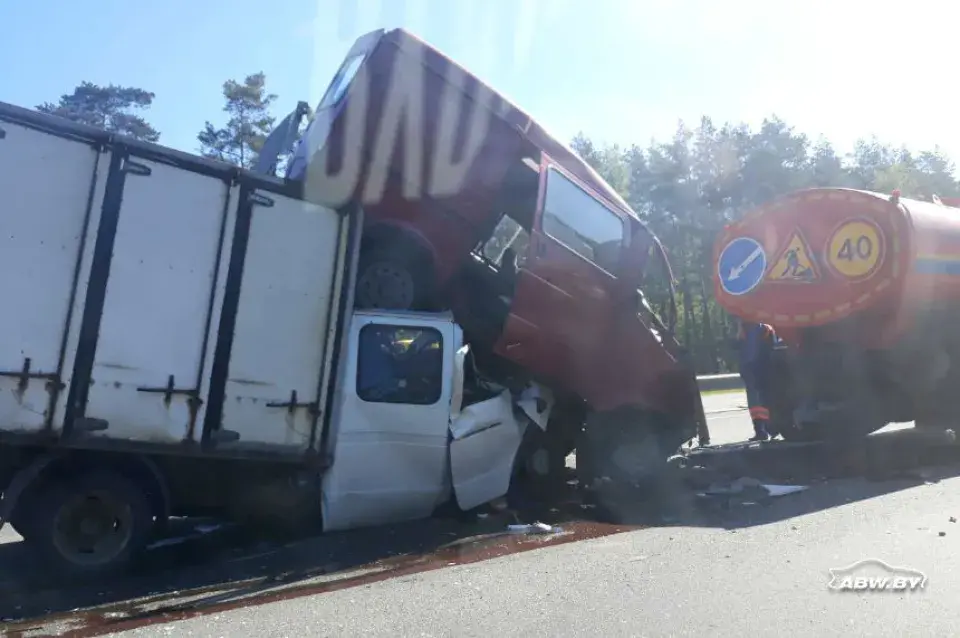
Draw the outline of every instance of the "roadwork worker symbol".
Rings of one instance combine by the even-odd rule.
[[[794,231],[788,241],[775,260],[767,275],[767,280],[774,282],[807,283],[819,280],[819,271],[811,256],[812,254],[805,240],[799,231]]]

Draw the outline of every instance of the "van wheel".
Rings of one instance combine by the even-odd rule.
[[[53,482],[37,495],[36,509],[30,519],[28,541],[45,561],[60,573],[73,577],[96,576],[117,572],[125,568],[137,554],[145,548],[153,528],[153,513],[149,500],[140,486],[120,474],[107,471],[95,471],[62,481]]]
[[[395,248],[374,249],[361,256],[356,286],[355,305],[360,308],[399,310],[419,310],[429,300],[429,290],[432,284],[432,273],[428,261],[413,249],[404,249],[402,243]]]

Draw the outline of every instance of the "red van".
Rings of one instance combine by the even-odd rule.
[[[479,354],[511,373],[536,378],[564,396],[574,431],[586,419],[650,425],[632,431],[670,435],[654,437],[670,452],[693,435],[704,417],[694,372],[680,362],[680,350],[671,333],[677,312],[672,299],[663,322],[650,308],[640,291],[645,279],[658,272],[670,284],[670,272],[662,246],[620,196],[566,145],[549,135],[535,120],[436,49],[402,29],[369,33],[356,41],[327,90],[288,167],[287,177],[304,182],[305,188],[361,201],[366,213],[356,295],[357,306],[399,309],[452,309]]]

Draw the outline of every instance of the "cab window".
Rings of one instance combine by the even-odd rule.
[[[481,253],[486,260],[498,267],[502,266],[504,257],[509,251],[515,256],[517,266],[523,267],[526,257],[527,247],[529,243],[529,234],[518,221],[509,215],[504,214],[500,219],[491,237],[483,244]]]
[[[441,333],[437,329],[375,324],[368,324],[361,329],[359,335],[356,389],[358,397],[365,402],[423,405],[433,405],[439,401],[442,393],[443,375],[443,353]]]
[[[612,274],[617,272],[624,235],[624,224],[622,218],[582,188],[554,169],[550,169],[547,176],[546,193],[541,225],[544,232],[605,271]]]

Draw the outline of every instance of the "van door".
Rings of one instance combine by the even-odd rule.
[[[563,371],[561,382],[577,388],[582,375],[589,373],[596,344],[603,338],[604,327],[609,321],[614,300],[625,233],[624,219],[582,186],[572,177],[545,157],[541,169],[541,190],[526,260],[520,272],[511,319],[500,345],[502,355],[518,360],[508,352],[513,342],[522,341],[526,333],[535,333],[539,339],[531,359],[536,359],[534,369],[543,373]]]
[[[505,391],[495,397],[462,407],[464,372],[469,347],[465,346],[456,353],[454,363],[454,385],[450,413],[450,456],[451,478],[457,503],[462,510],[468,510],[505,495],[509,489],[515,457],[521,443],[526,420],[518,421],[514,415],[512,398],[509,391]]]
[[[450,495],[448,448],[454,353],[459,331],[452,322],[418,322],[414,316],[408,322],[372,313],[357,314],[351,327],[344,373],[340,380],[341,403],[331,428],[333,464],[323,477],[323,529],[333,530],[429,517]]]

